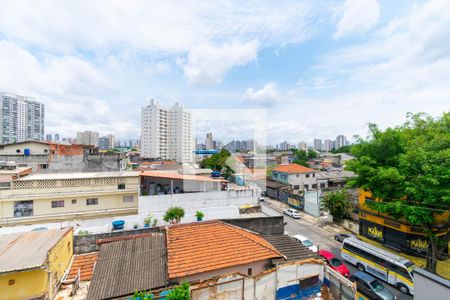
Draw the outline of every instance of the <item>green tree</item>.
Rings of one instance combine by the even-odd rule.
[[[211,156],[206,158],[202,160],[200,164],[202,168],[209,168],[215,171],[219,171],[222,172],[225,178],[229,178],[230,175],[234,173],[231,166],[229,166],[230,161],[232,162],[229,158],[231,157],[231,153],[227,150],[226,149],[222,149],[219,153],[211,155]]]
[[[345,189],[334,191],[325,193],[324,198],[321,203],[322,209],[328,210],[333,217],[340,219],[344,219],[349,217],[349,213],[351,205],[349,201],[351,196],[349,192]]]
[[[190,294],[190,284],[187,282],[183,282],[182,284],[176,287],[166,296],[165,295],[165,299],[170,300],[189,300],[191,299]]]
[[[339,148],[335,149],[332,149],[331,152],[336,154],[339,153],[350,153],[352,148],[349,144],[349,146],[343,146]]]
[[[170,207],[166,212],[164,216],[163,220],[172,224],[179,223],[184,216],[185,214],[184,209],[180,207],[174,206],[175,207]]]
[[[438,236],[433,232],[433,222],[436,215],[441,215],[450,209],[450,113],[446,112],[437,119],[422,113],[416,114],[408,114],[407,120],[403,125],[393,128],[388,128],[384,131],[374,124],[369,125],[369,138],[358,138],[358,143],[352,147],[351,152],[356,158],[348,162],[347,169],[355,172],[358,176],[349,184],[371,191],[374,197],[381,200],[370,204],[372,208],[382,213],[386,213],[398,219],[402,219],[413,225],[423,227],[426,231],[429,244],[426,267],[431,272],[436,272],[437,255],[440,247],[446,245],[448,237]]]
[[[310,160],[317,158],[318,154],[316,151],[312,150],[308,150],[307,153],[307,158]]]
[[[307,161],[308,159],[308,154],[306,151],[302,150],[295,149],[293,150],[294,158],[293,163],[295,163],[304,166],[309,167],[309,165]]]

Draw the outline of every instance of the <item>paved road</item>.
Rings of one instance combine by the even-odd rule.
[[[292,235],[299,234],[308,237],[314,244],[318,244],[319,249],[325,249],[333,253],[336,257],[340,257],[340,247],[341,243],[334,240],[334,234],[331,233],[305,220],[299,219],[294,219],[285,215],[284,218],[286,223],[285,228],[285,234]],[[277,216],[282,214],[282,211],[277,207],[270,205],[268,201],[264,203],[261,203],[262,211],[265,214],[269,216]],[[394,294],[398,300],[410,300],[414,297],[402,293],[394,287],[384,283]],[[345,263],[351,273],[355,272],[357,268],[346,262]]]

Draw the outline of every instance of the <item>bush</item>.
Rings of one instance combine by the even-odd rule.
[[[171,207],[167,210],[163,219],[165,219],[163,220],[172,224],[179,223],[184,216],[185,214],[184,209],[180,207],[174,206],[176,207]]]

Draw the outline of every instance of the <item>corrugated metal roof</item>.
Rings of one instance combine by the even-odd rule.
[[[155,236],[124,240],[102,244],[99,253],[93,276],[89,287],[87,299],[108,299],[130,295],[136,290],[147,290],[165,286],[168,282],[167,267],[167,259],[165,243],[165,238],[163,234]]]
[[[35,231],[29,232],[0,235],[0,273],[4,273],[23,270],[41,268],[43,267],[47,259],[47,254],[62,237],[68,232],[72,230],[71,226],[70,228],[41,231]]]
[[[312,251],[306,247],[302,245],[296,240],[289,236],[282,234],[277,235],[268,235],[262,236],[288,259],[286,261],[292,261],[301,260],[309,258],[318,258],[317,254]]]

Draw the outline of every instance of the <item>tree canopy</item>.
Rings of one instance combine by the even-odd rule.
[[[343,146],[339,148],[334,148],[329,152],[337,154],[338,153],[350,153],[351,151],[352,146],[348,145],[349,146]]]
[[[184,216],[185,214],[184,209],[180,207],[176,206],[168,208],[163,218],[164,221],[169,222],[172,224],[177,223],[179,223]]]
[[[316,152],[313,150],[308,150],[308,151],[296,149],[292,149],[293,155],[294,153],[294,158],[293,162],[303,166],[309,167],[308,161],[317,157],[317,152]]]
[[[349,214],[351,206],[349,201],[351,196],[349,192],[345,189],[334,191],[325,193],[324,198],[321,203],[322,208],[328,210],[330,214],[339,219],[343,219],[348,218],[350,214]]]
[[[209,168],[213,170],[214,171],[218,171],[223,172],[225,178],[228,178],[233,172],[232,168],[227,164],[227,160],[231,155],[231,154],[228,150],[224,149],[222,149],[219,153],[211,155],[210,157],[206,157],[206,158],[202,160],[200,164],[202,168]]]
[[[450,209],[450,113],[444,113],[441,117],[434,118],[422,113],[417,114],[408,114],[407,120],[403,125],[382,130],[375,124],[369,124],[369,138],[358,138],[358,143],[352,147],[351,152],[356,158],[347,163],[347,169],[355,172],[357,176],[350,184],[371,191],[374,197],[383,201],[371,203],[373,208],[383,213],[387,213],[398,219],[403,219],[413,225],[422,226],[428,230],[430,240],[434,237],[430,229],[434,219],[434,214],[441,214]]]

